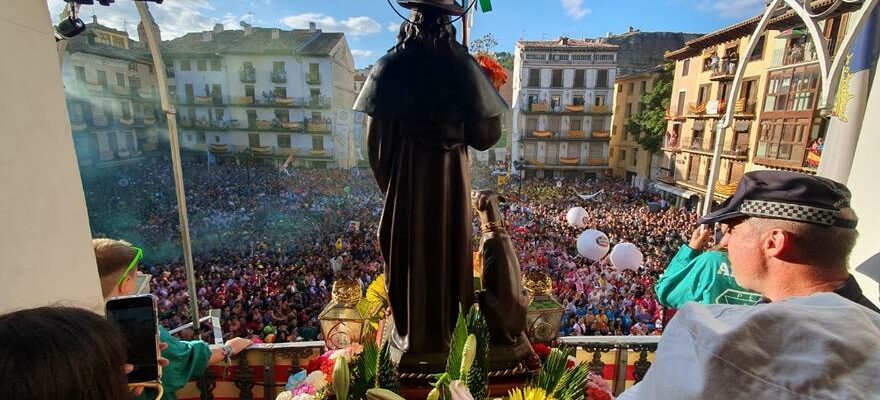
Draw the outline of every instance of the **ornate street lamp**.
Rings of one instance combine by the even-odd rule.
[[[527,313],[527,332],[531,343],[539,343],[550,344],[558,337],[564,308],[552,295],[552,278],[544,272],[529,272],[524,275],[524,281],[523,285],[527,291],[530,300]]]
[[[334,282],[332,290],[332,300],[324,309],[319,316],[321,328],[327,348],[332,350],[344,348],[350,344],[360,342],[365,320],[356,307],[362,296],[362,289],[359,281],[351,279],[339,279]]]

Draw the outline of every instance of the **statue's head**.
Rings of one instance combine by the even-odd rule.
[[[416,9],[433,9],[437,12],[442,14],[458,16],[464,14],[465,10],[457,1],[453,0],[397,0],[398,4],[403,7],[415,10]]]
[[[463,46],[456,42],[456,30],[450,20],[450,15],[460,15],[464,13],[464,9],[454,0],[398,0],[398,4],[412,10],[410,18],[401,24],[396,47],[397,51],[402,52],[417,49],[425,49],[444,52],[451,52],[466,51]]]

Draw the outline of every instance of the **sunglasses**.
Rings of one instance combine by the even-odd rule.
[[[121,289],[124,281],[129,273],[134,269],[135,269],[137,265],[143,256],[143,252],[141,248],[136,247],[132,246],[132,247],[136,252],[135,256],[127,268],[121,276],[117,284],[117,286]]]

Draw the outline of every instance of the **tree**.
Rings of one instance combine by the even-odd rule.
[[[667,64],[651,90],[642,95],[640,102],[642,106],[641,111],[630,118],[627,123],[627,131],[635,135],[639,144],[646,150],[652,153],[659,151],[667,128],[666,113],[669,107],[671,96],[674,64]]]
[[[492,49],[498,44],[497,41],[492,33],[488,33],[480,37],[472,40],[471,40],[468,46],[469,49],[472,54],[487,53],[494,56],[494,52]]]
[[[505,68],[512,71],[514,68],[514,57],[511,53],[507,52],[496,52],[495,56],[498,62]]]

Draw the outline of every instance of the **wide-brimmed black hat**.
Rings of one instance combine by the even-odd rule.
[[[403,7],[411,9],[428,6],[437,9],[450,15],[458,16],[464,14],[465,10],[459,2],[455,0],[397,0],[398,4]]]
[[[734,194],[730,197],[715,210],[699,219],[701,224],[720,222],[742,217],[752,217],[788,220],[828,226],[855,228],[858,221],[839,217],[840,211],[850,207],[851,193],[845,185],[826,178],[796,172],[767,170],[747,173],[742,178]]]

